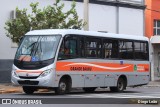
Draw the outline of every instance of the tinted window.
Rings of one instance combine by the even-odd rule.
[[[84,57],[85,55],[85,46],[84,37],[79,37],[79,53],[80,57]]]
[[[109,39],[104,39],[103,42],[103,46],[104,50],[103,48],[104,56],[104,58],[118,58],[119,52],[118,48],[119,50],[118,44],[118,40],[114,40],[107,38]]]
[[[144,60],[148,60],[149,59],[148,52],[148,43],[146,42],[134,42],[134,47],[135,47],[134,51],[135,55],[135,59]]]
[[[124,59],[134,59],[133,54],[133,42],[132,41],[124,40],[120,40],[119,43],[119,58]]]
[[[67,59],[74,58],[78,57],[78,49],[77,48],[78,44],[77,40],[78,40],[76,36],[72,36],[69,35],[65,36],[65,37],[61,45],[59,52],[58,59]]]
[[[86,40],[85,43],[85,56],[87,57],[89,57],[98,58],[96,57],[100,58],[101,56],[101,46],[102,48],[101,43],[101,39],[97,38],[88,37],[84,40]]]

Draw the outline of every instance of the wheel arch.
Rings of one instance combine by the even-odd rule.
[[[70,75],[66,74],[64,75],[60,78],[60,82],[63,78],[64,79],[69,83],[70,83],[71,87],[72,85],[72,79]]]

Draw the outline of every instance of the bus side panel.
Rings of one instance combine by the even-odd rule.
[[[116,86],[116,81],[114,77],[110,77],[106,76],[105,79],[105,87],[110,86]]]
[[[85,80],[85,75],[83,74],[77,74],[79,73],[75,74],[69,74],[64,71],[63,73],[63,71],[59,73],[57,71],[56,76],[55,82],[56,81],[54,86],[57,87],[58,87],[59,82],[61,78],[65,75],[66,75],[70,76],[72,81],[71,81],[72,83],[72,87],[84,87],[85,82],[84,84]]]
[[[103,74],[98,74],[100,75],[96,75],[97,83],[98,88],[99,87],[103,87],[105,84],[105,75]]]
[[[71,75],[72,81],[72,87],[84,87],[84,86],[85,82],[84,84],[85,80],[85,76],[80,74],[73,74]]]
[[[117,84],[118,77],[119,77],[122,75],[126,77],[127,79],[127,86],[137,85],[146,84],[149,82],[149,68],[148,61],[137,61],[123,60],[123,64],[122,62],[121,64],[122,60],[113,60],[101,59],[97,59],[95,63],[95,59],[86,59],[76,58],[78,59],[73,59],[63,60],[57,62],[56,71],[57,74],[61,73],[61,75],[65,75],[68,74],[72,79],[72,87],[99,87],[116,86]],[[111,69],[110,71],[107,69]]]
[[[85,77],[85,87],[104,87],[104,85],[105,75],[89,74],[86,74]]]
[[[147,75],[129,75],[128,78],[128,86],[133,86],[138,85],[147,84],[149,81],[149,79]]]

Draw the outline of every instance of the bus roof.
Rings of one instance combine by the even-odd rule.
[[[34,30],[27,33],[26,35],[46,35],[61,34],[63,37],[67,34],[74,34],[79,35],[94,36],[104,37],[115,38],[124,39],[139,40],[148,41],[150,40],[146,37],[142,36],[130,35],[122,34],[106,33],[94,31],[86,31],[82,30],[70,29],[46,29],[42,30]]]

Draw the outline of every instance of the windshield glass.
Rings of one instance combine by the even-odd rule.
[[[37,36],[33,35],[35,36],[25,36],[21,44],[18,49],[16,54],[15,59],[22,61],[41,61],[51,59],[55,57],[56,52],[59,41],[61,37],[60,35],[53,35],[49,36],[45,35],[41,36]]]

